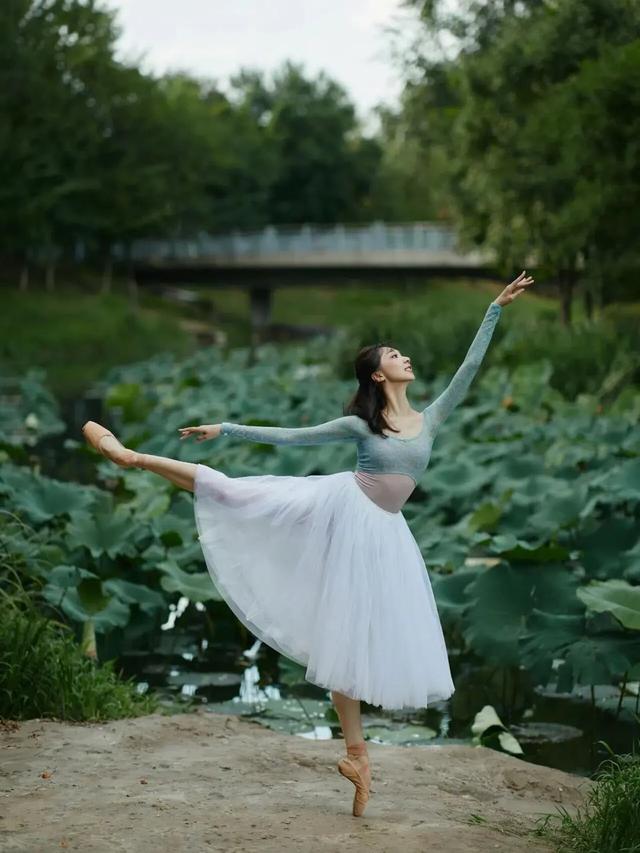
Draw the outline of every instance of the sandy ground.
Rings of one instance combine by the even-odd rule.
[[[74,724],[38,719],[0,725],[0,850],[38,853],[66,849],[84,853],[174,851],[239,853],[243,851],[381,851],[385,853],[504,851],[549,851],[547,844],[527,834],[534,826],[536,816],[562,805],[573,814],[593,783],[587,779],[536,765],[488,749],[465,746],[404,747],[369,744],[373,790],[364,817],[352,817],[353,785],[337,773],[336,762],[345,753],[343,740],[314,741],[274,732],[251,720],[200,712],[167,717],[159,714],[101,724]]]

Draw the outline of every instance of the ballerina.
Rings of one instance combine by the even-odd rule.
[[[464,396],[480,366],[503,307],[519,297],[534,280],[523,272],[490,304],[463,361],[443,393],[419,412],[411,408],[405,389],[415,377],[410,358],[382,343],[360,349],[354,364],[358,386],[343,416],[311,427],[293,428],[245,425],[231,422],[182,427],[179,431],[181,440],[194,436],[198,442],[226,436],[279,445],[318,445],[334,441],[353,442],[357,451],[357,469],[332,474],[299,476],[258,475],[231,477],[209,466],[143,453],[124,447],[110,430],[89,420],[82,428],[86,438],[102,454],[122,467],[137,467],[158,474],[194,494],[194,512],[200,545],[213,582],[239,620],[257,637],[277,651],[306,667],[305,680],[329,690],[342,727],[347,755],[338,762],[338,771],[355,785],[352,814],[361,817],[371,794],[371,769],[359,711],[361,700],[386,709],[420,708],[448,698],[455,692],[442,629],[426,565],[401,510],[428,464],[433,441],[441,425]]]

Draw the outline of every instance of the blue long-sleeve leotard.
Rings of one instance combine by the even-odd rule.
[[[485,355],[502,308],[497,302],[491,302],[462,363],[447,386],[437,398],[423,409],[423,425],[419,435],[409,438],[384,437],[373,433],[365,420],[356,415],[346,415],[314,426],[295,428],[246,425],[224,421],[221,425],[222,434],[258,442],[282,445],[309,445],[322,444],[334,441],[354,441],[357,448],[357,465],[356,470],[371,474],[382,473],[398,473],[410,475],[416,483],[427,467],[435,434],[451,412],[464,397]]]

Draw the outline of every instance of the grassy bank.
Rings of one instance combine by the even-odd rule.
[[[35,365],[46,369],[48,386],[59,398],[80,394],[111,367],[133,362],[167,351],[183,357],[202,346],[187,321],[196,321],[198,327],[222,330],[229,346],[248,346],[250,339],[248,291],[233,288],[200,288],[197,292],[210,308],[168,302],[141,289],[138,310],[134,310],[122,283],[116,283],[113,293],[105,295],[72,285],[60,285],[54,293],[45,291],[40,283],[24,294],[13,287],[1,288],[3,309],[0,320],[0,372],[14,376]],[[355,337],[370,318],[371,334],[389,319],[400,346],[410,347],[413,339],[403,331],[412,328],[419,317],[431,318],[442,334],[447,334],[446,318],[465,311],[472,325],[482,308],[501,291],[501,282],[436,280],[425,282],[399,282],[396,286],[350,284],[321,287],[285,287],[274,291],[272,320],[276,323],[353,328]],[[513,307],[513,318],[531,319],[541,314],[557,317],[557,301],[532,291],[532,298],[519,300]],[[576,300],[576,321],[580,320],[583,305]]]
[[[84,293],[73,287],[61,287],[53,293],[35,290],[25,293],[6,288],[2,290],[2,311],[0,315],[0,371],[10,375],[19,374],[29,367],[39,366],[46,370],[50,389],[58,396],[71,396],[82,391],[111,367],[146,358],[166,349],[184,356],[195,348],[194,338],[181,329],[179,310],[167,305],[150,304],[143,297],[139,311],[134,311],[124,293],[101,295]]]

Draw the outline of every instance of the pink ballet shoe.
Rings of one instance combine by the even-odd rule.
[[[370,784],[368,768],[363,773],[363,769],[357,767],[351,758],[363,755],[367,755],[367,749],[365,741],[360,742],[347,747],[347,758],[342,758],[338,763],[338,769],[341,775],[348,779],[355,785],[355,791],[352,809],[353,816],[361,816],[364,812],[368,800],[370,795]]]
[[[111,431],[97,423],[92,421],[87,421],[82,428],[83,433],[87,441],[100,453],[123,468],[138,467],[138,455],[136,452],[126,448],[121,444]],[[106,450],[101,445],[101,441],[105,436],[110,436],[115,439],[119,446],[118,448]]]

